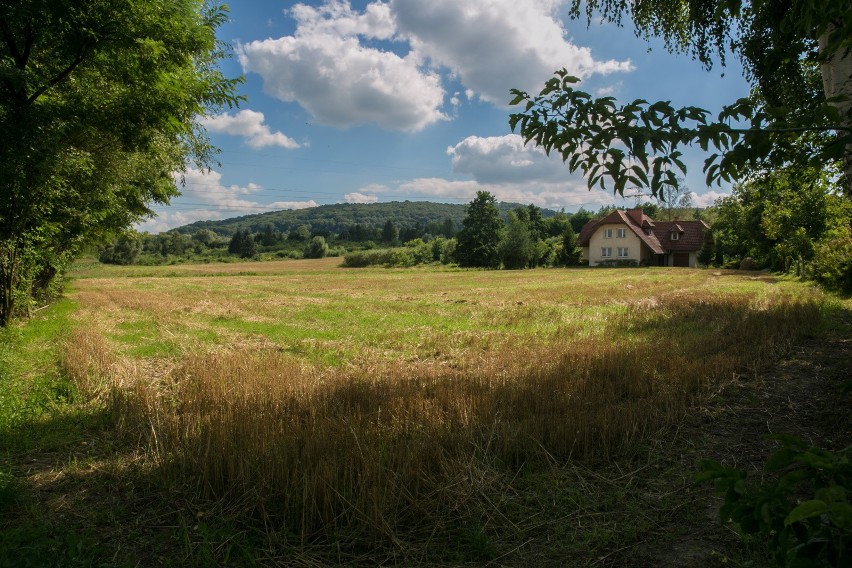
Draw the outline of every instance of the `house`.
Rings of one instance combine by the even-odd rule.
[[[646,266],[672,266],[693,267],[697,266],[697,255],[703,244],[704,231],[710,227],[702,221],[654,221],[642,212],[642,208],[625,211],[617,209],[602,219],[589,221],[582,229],[578,238],[578,245],[582,247],[584,258],[593,266],[621,261]]]

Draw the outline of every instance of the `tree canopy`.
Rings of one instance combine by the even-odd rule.
[[[455,254],[460,265],[464,267],[476,267],[499,268],[501,262],[500,245],[501,237],[504,225],[497,207],[495,197],[486,191],[478,191],[476,197],[472,200],[467,209],[467,214],[462,223],[463,227],[457,236],[457,246]]]
[[[590,188],[601,187],[622,194],[626,187],[648,188],[655,197],[667,186],[677,186],[677,170],[684,174],[683,147],[695,144],[711,153],[703,165],[708,183],[745,179],[750,173],[792,165],[819,167],[842,161],[845,176],[844,189],[852,195],[852,3],[803,0],[653,0],[638,2],[626,0],[573,0],[572,15],[622,24],[625,18],[632,18],[638,36],[662,38],[670,50],[689,54],[708,69],[731,52],[741,60],[753,90],[751,96],[730,103],[715,117],[707,110],[690,106],[675,109],[668,101],[651,102],[640,99],[621,105],[612,97],[594,97],[574,87],[580,81],[561,69],[536,96],[514,89],[512,105],[523,105],[523,111],[511,114],[510,126],[547,151],[559,153],[571,172],[583,172]]]
[[[17,301],[27,300],[32,288],[46,287],[81,247],[151,215],[150,204],[167,202],[178,193],[175,177],[190,162],[199,167],[208,167],[215,153],[197,119],[207,112],[237,104],[237,79],[226,79],[216,66],[225,49],[215,38],[215,30],[225,20],[225,8],[197,0],[148,1],[131,0],[0,0],[0,128],[6,140],[0,147],[0,326],[9,321]]]

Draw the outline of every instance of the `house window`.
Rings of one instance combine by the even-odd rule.
[[[626,229],[622,228],[618,228],[620,229],[617,229],[616,234],[617,238],[626,238]]]
[[[645,228],[644,230],[645,234],[650,236],[652,233],[651,229],[649,228]]]
[[[610,247],[603,247],[601,250],[601,257],[604,258],[608,258],[612,257],[612,248]]]
[[[617,256],[622,258],[630,256],[629,255],[628,248],[626,247],[618,247],[617,250]]]
[[[612,238],[612,230],[611,228],[609,229],[604,229],[604,238]]]
[[[675,241],[678,240],[679,240],[679,233],[675,232],[672,232],[671,235],[671,240]]]

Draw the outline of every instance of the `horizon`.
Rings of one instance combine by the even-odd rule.
[[[231,57],[219,63],[226,76],[246,76],[240,91],[248,100],[239,108],[201,118],[214,145],[221,149],[219,163],[206,173],[190,167],[182,176],[186,182],[169,206],[152,207],[159,217],[135,225],[154,234],[201,220],[213,221],[253,214],[341,203],[376,203],[408,200],[463,204],[471,201],[478,190],[490,191],[498,200],[569,211],[592,210],[611,204],[627,207],[648,195],[618,197],[610,191],[588,190],[582,177],[570,174],[561,160],[527,144],[508,127],[510,88],[538,92],[555,70],[564,67],[584,80],[578,87],[597,96],[614,96],[621,103],[638,98],[670,100],[674,106],[696,105],[717,112],[723,104],[749,92],[737,60],[707,72],[687,57],[667,53],[660,41],[635,38],[632,28],[568,20],[566,0],[470,0],[463,5],[449,0],[330,1],[301,3],[260,0],[231,6],[229,21],[217,31],[218,38],[232,46]],[[694,148],[687,153],[685,183],[696,206],[707,206],[730,191],[730,187],[706,187],[701,169],[704,154]]]

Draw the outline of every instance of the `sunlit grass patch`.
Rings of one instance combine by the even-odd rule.
[[[792,280],[771,280],[746,274],[678,269],[492,271],[341,269],[327,260],[282,263],[97,271],[90,268],[73,286],[82,330],[67,342],[63,367],[81,389],[105,400],[119,430],[144,443],[145,455],[166,480],[194,487],[199,499],[236,500],[249,515],[302,544],[335,542],[344,547],[392,546],[411,531],[453,532],[481,562],[493,553],[491,534],[482,522],[482,494],[493,492],[501,476],[536,471],[581,458],[629,453],[645,439],[678,420],[703,393],[778,356],[801,334],[819,324],[825,300],[816,289]]]

